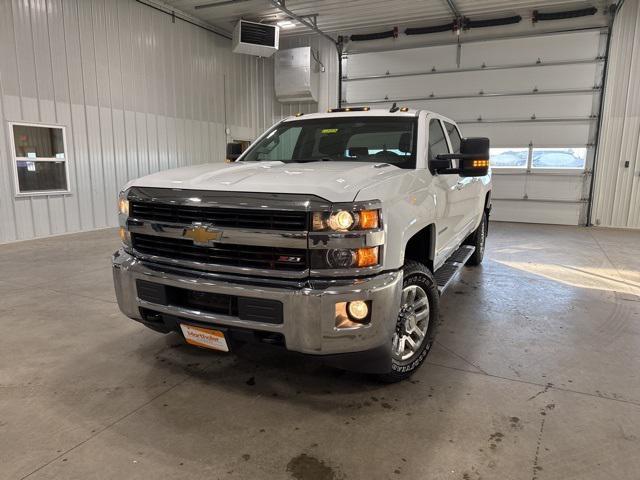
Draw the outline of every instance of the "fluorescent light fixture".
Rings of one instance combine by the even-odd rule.
[[[289,20],[282,20],[277,22],[277,26],[284,29],[296,27],[293,21]]]

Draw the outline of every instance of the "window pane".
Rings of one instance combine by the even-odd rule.
[[[19,189],[21,193],[54,190],[59,191],[68,189],[67,185],[65,163],[64,161],[26,161],[18,160],[17,166]]]
[[[533,168],[563,168],[584,169],[586,162],[587,148],[534,148],[533,153],[532,164]]]
[[[13,125],[14,143],[17,157],[36,158],[65,158],[62,129],[58,128],[20,125]]]
[[[448,147],[444,133],[441,126],[440,121],[436,120],[431,120],[429,127],[429,146],[428,150],[429,160],[434,159],[436,155],[443,154],[449,154]]]
[[[453,153],[460,153],[461,149],[461,139],[460,135],[456,126],[450,123],[445,122],[445,127],[449,136],[452,145]]]
[[[490,148],[490,163],[492,167],[501,168],[499,167],[522,168],[526,168],[528,159],[529,152],[529,148]]]

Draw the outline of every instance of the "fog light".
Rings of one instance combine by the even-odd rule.
[[[356,260],[356,253],[354,250],[344,249],[333,249],[327,251],[327,263],[333,268],[349,268],[353,267]]]
[[[368,325],[371,318],[371,301],[365,301],[357,300],[350,302],[339,302],[335,304],[335,325],[337,329],[347,329],[360,328]]]
[[[369,307],[365,301],[358,300],[358,301],[349,302],[347,305],[347,308],[349,315],[352,319],[360,322],[367,318],[369,311]]]

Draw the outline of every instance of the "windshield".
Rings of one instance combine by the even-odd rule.
[[[265,137],[250,148],[242,161],[279,161],[287,163],[300,163],[324,161],[355,161],[393,164],[401,168],[415,168],[416,132],[417,119],[409,117],[394,118],[384,117],[354,117],[340,118],[333,117],[322,119],[289,121],[278,125]]]

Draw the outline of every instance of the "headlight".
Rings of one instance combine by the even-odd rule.
[[[337,231],[348,230],[354,225],[355,221],[354,214],[350,212],[346,211],[341,211],[334,213],[330,214],[328,222],[328,226],[333,230]]]
[[[119,196],[118,205],[119,212],[120,214],[128,216],[129,214],[129,202],[127,198],[126,199],[126,194],[125,192],[121,192]]]
[[[131,235],[129,231],[124,227],[120,227],[119,230],[119,236],[124,247],[126,251],[130,250],[132,246]]]
[[[380,223],[379,218],[379,210],[364,210],[358,211],[339,210],[332,212],[313,212],[312,225],[313,231],[328,231],[343,232],[357,230],[366,230],[379,228]]]
[[[118,198],[119,226],[120,224],[119,232],[119,236],[125,249],[125,250],[130,249],[132,245],[130,232],[128,230],[127,225],[127,221],[129,214],[129,202],[127,198],[127,193],[128,192],[124,191],[120,193]]]
[[[311,264],[312,268],[319,269],[333,269],[364,268],[379,265],[379,247],[375,247],[369,247],[354,249],[342,249],[312,250]]]

